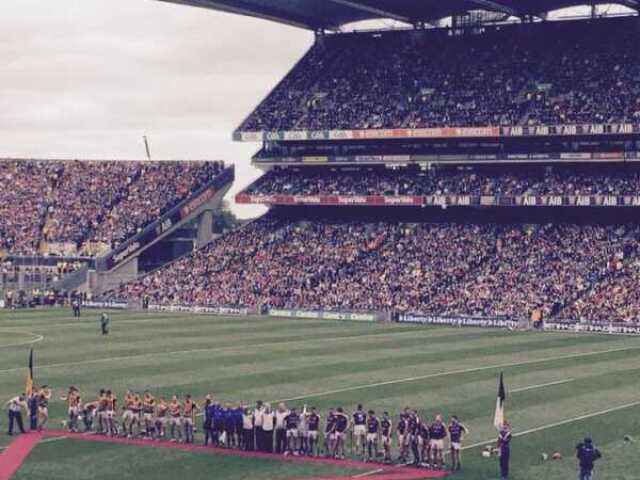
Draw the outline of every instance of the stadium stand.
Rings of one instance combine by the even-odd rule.
[[[445,195],[449,194],[462,195],[634,195],[640,191],[640,171],[636,168],[613,168],[603,172],[601,168],[585,167],[558,167],[551,171],[543,167],[518,166],[510,168],[490,166],[482,168],[460,170],[453,168],[422,172],[417,169],[387,169],[383,168],[349,169],[302,168],[282,170],[276,169],[269,172],[243,192],[249,195],[295,195],[302,196],[325,195],[386,195],[390,196]]]
[[[534,308],[541,308],[549,316],[558,314],[565,305],[579,298],[590,302],[592,286],[601,281],[616,281],[617,264],[635,256],[640,232],[635,225],[596,226],[590,225],[545,225],[505,224],[372,222],[327,220],[297,221],[268,216],[218,240],[206,249],[111,293],[116,298],[138,298],[148,295],[154,303],[169,305],[259,306],[354,311],[391,311],[512,318],[526,318]],[[625,300],[630,300],[631,290],[626,290]]]
[[[476,25],[461,30],[443,28],[345,34],[316,33],[316,43],[236,131],[236,140],[263,142],[253,161],[267,173],[237,196],[237,202],[271,205],[271,212],[162,267],[121,277],[101,299],[160,306],[247,307],[256,312],[276,308],[352,312],[385,312],[391,318],[399,314],[518,320],[538,317],[567,321],[639,323],[640,302],[634,290],[640,273],[640,227],[633,211],[640,206],[640,113],[638,21],[636,17],[579,21]],[[76,251],[91,254],[102,246],[121,248],[124,259],[129,253],[128,239],[220,171],[220,164],[101,164],[5,162],[2,175],[17,182],[18,192],[2,192],[8,199],[25,197],[30,219],[21,219],[10,209],[0,210],[1,249],[29,254],[45,246],[71,244]],[[12,276],[11,266],[5,266],[3,275]]]
[[[637,79],[640,74],[640,55],[635,47],[638,41],[635,18],[588,22],[549,22],[541,24],[488,27],[483,35],[465,35],[452,38],[450,30],[392,32],[380,35],[368,34],[332,35],[315,44],[303,59],[261,105],[242,124],[238,131],[320,131],[364,129],[549,125],[626,123],[640,120],[640,93],[637,88]]]
[[[37,255],[47,253],[90,256],[109,250],[140,230],[220,173],[224,167],[221,162],[130,162],[108,161],[100,162],[13,160],[0,161],[0,179],[8,188],[0,188],[0,252],[12,255]]]
[[[640,171],[636,165],[640,119],[640,57],[636,48],[639,20],[632,18],[474,26],[468,30],[436,29],[319,35],[311,49],[236,131],[236,140],[264,142],[253,161],[267,173],[237,196],[237,202],[270,204],[270,214],[224,236],[198,252],[109,292],[107,298],[139,301],[142,297],[157,305],[302,309],[322,311],[406,313],[444,318],[531,319],[638,323],[639,306],[633,290],[640,271],[640,226],[632,213],[640,204]],[[582,128],[586,125],[624,124],[624,128]]]

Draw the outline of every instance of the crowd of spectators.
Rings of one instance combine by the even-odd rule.
[[[96,228],[113,206],[125,198],[132,182],[138,177],[139,164],[132,162],[95,162],[76,161],[65,163],[56,186],[54,200],[49,204],[48,220],[43,233],[45,240],[56,242],[69,242],[78,243],[86,239],[89,233]]]
[[[570,224],[549,225],[444,223],[436,224],[387,222],[323,221],[288,221],[268,216],[227,234],[197,253],[109,293],[112,298],[127,299],[148,297],[151,303],[174,305],[278,307],[338,310],[365,310],[528,319],[533,310],[540,310],[547,317],[557,315],[575,301],[591,302],[592,288],[613,278],[621,262],[628,262],[635,256],[640,230],[636,225],[601,226]]]
[[[92,250],[86,245],[100,243],[112,248],[150,223],[218,175],[224,167],[221,162],[136,162],[114,161],[93,162],[67,161],[3,160],[0,165],[0,254],[37,255],[47,251],[43,244],[58,244],[71,245],[73,252]]]
[[[62,165],[56,162],[18,161],[0,161],[0,252],[14,252],[27,255],[37,254],[41,237],[41,231],[46,218],[47,207],[53,196],[55,180],[59,174]]]
[[[541,225],[537,226],[511,226],[502,228],[496,243],[496,248],[491,257],[461,281],[447,284],[437,294],[430,298],[426,309],[432,313],[459,314],[475,316],[505,316],[511,318],[527,318],[527,314],[535,309],[540,309],[546,317],[556,315],[562,306],[578,298],[609,273],[617,261],[625,256],[638,238],[637,229],[614,226]]]
[[[568,306],[560,313],[561,317],[577,320],[591,322],[610,321],[617,322],[638,323],[640,319],[640,301],[638,297],[638,287],[640,283],[640,258],[633,257],[625,261],[621,260],[612,265],[613,273],[602,282],[598,284],[583,297]]]
[[[106,243],[113,247],[140,231],[147,225],[165,213],[200,187],[207,183],[221,171],[221,164],[217,162],[147,162],[138,164],[139,169],[136,181],[130,184],[122,200],[114,204],[112,208],[95,225],[90,236],[92,242]]]
[[[637,195],[640,191],[640,170],[626,168],[601,170],[568,168],[529,168],[520,166],[516,168],[452,169],[431,170],[427,172],[411,169],[396,170],[384,169],[332,170],[325,168],[278,169],[270,171],[244,192],[253,195],[276,195],[280,194],[305,196],[320,195],[377,195],[400,196],[439,195],[455,194],[464,195]]]
[[[319,41],[271,94],[241,126],[240,131],[324,130],[345,129],[412,128],[459,126],[500,126],[548,124],[611,123],[640,121],[640,53],[636,47],[638,36],[635,19],[608,19],[594,22],[550,22],[532,25],[505,26],[474,35],[452,36],[449,31],[397,32],[382,34],[336,35]]]

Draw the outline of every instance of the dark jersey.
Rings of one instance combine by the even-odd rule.
[[[430,434],[429,427],[428,425],[422,422],[421,422],[418,428],[418,433],[423,440],[427,440],[430,438]]]
[[[466,433],[466,428],[462,425],[458,423],[451,423],[448,428],[451,442],[456,443],[461,443],[463,434]]]
[[[325,429],[325,433],[330,433],[334,431],[336,422],[336,418],[334,414],[329,414],[329,415],[326,422]]]
[[[509,452],[510,450],[510,446],[512,438],[512,435],[510,431],[506,430],[501,430],[499,434],[498,441],[498,445],[502,453],[503,452]]]
[[[242,407],[239,407],[232,410],[231,414],[236,431],[239,432],[242,430],[243,426],[243,414],[244,412]]]
[[[399,420],[397,427],[399,434],[403,435],[407,432],[408,422],[406,417],[402,416]]]
[[[407,433],[411,435],[416,435],[418,432],[418,421],[419,421],[417,417],[412,416],[408,419],[407,426]]]
[[[132,402],[131,409],[134,413],[138,414],[141,412],[142,408],[142,403],[138,401],[137,401],[133,403]]]
[[[314,432],[319,430],[320,418],[317,414],[313,413],[308,416],[308,430],[310,431],[314,431]]]
[[[40,406],[40,399],[39,395],[34,395],[30,397],[29,402],[29,411],[30,409],[31,416],[37,415],[39,404]]]
[[[580,468],[583,472],[591,472],[593,469],[596,461],[601,458],[601,454],[599,450],[595,448],[592,444],[579,444],[577,447],[577,452],[576,456],[579,460]]]
[[[235,428],[235,421],[233,409],[229,409],[225,408],[222,411],[224,425],[224,429],[229,433],[233,432]]]
[[[367,418],[367,432],[371,434],[379,433],[378,432],[380,425],[380,424],[379,420],[374,416],[372,415]]]
[[[209,422],[209,423],[213,422],[216,406],[212,405],[214,404],[210,404],[205,406],[204,412],[205,418],[205,422]]]
[[[348,426],[348,418],[347,416],[342,414],[338,414],[336,417],[335,430],[340,433],[341,433],[345,432]]]
[[[390,420],[385,418],[383,418],[381,422],[382,434],[383,436],[387,437],[391,435],[391,429],[392,425]]]
[[[367,417],[366,413],[362,411],[356,411],[353,415],[353,419],[354,425],[365,425]]]
[[[146,414],[153,414],[155,407],[155,401],[153,400],[148,400],[150,401],[145,401],[143,405],[143,412]]]
[[[285,422],[286,429],[289,430],[297,429],[298,427],[299,422],[300,418],[298,414],[296,413],[290,413],[290,414],[286,416],[284,420]]]
[[[441,440],[445,438],[447,434],[447,430],[445,424],[441,423],[434,422],[434,423],[430,425],[429,430],[430,437],[435,440]]]
[[[218,405],[214,405],[211,407],[212,411],[212,417],[215,425],[219,427],[223,426],[224,424],[224,409]]]

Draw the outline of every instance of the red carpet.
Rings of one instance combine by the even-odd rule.
[[[0,480],[8,480],[16,473],[32,450],[42,438],[42,433],[30,433],[18,435],[0,455]]]
[[[193,452],[204,452],[241,457],[258,458],[290,462],[327,465],[351,468],[367,471],[382,469],[381,473],[365,477],[380,480],[415,480],[437,478],[443,478],[447,476],[447,472],[418,469],[406,467],[389,466],[372,463],[365,463],[353,460],[340,460],[311,457],[287,456],[257,452],[247,452],[230,449],[207,447],[200,445],[171,443],[166,441],[156,442],[144,439],[132,439],[108,437],[100,435],[77,433],[70,433],[63,431],[46,431],[46,436],[63,436],[79,440],[146,447],[174,449]],[[307,478],[304,480],[343,480],[350,479],[354,477],[325,477],[313,479]]]

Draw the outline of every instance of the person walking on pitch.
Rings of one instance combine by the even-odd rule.
[[[109,331],[110,319],[108,315],[104,312],[103,312],[100,317],[100,326],[102,335],[108,335]]]

